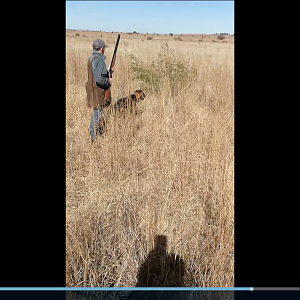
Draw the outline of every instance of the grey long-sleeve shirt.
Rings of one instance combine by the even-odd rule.
[[[109,74],[106,68],[105,61],[106,56],[101,53],[100,53],[97,51],[93,51],[92,56],[89,58],[90,62],[95,55],[100,58],[99,59],[97,58],[93,60],[92,65],[92,70],[94,79],[98,87],[99,86],[101,88],[106,90],[107,89],[110,87],[109,80]]]

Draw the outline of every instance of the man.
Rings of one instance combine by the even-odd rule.
[[[109,73],[106,68],[105,62],[106,56],[104,55],[106,46],[108,47],[101,39],[97,39],[92,43],[93,52],[88,62],[88,72],[89,76],[88,81],[86,85],[88,106],[93,108],[93,113],[90,124],[90,130],[91,142],[93,142],[95,138],[96,134],[101,135],[104,130],[104,120],[102,110],[103,105],[107,100],[111,102],[111,99],[104,99],[104,95],[105,91],[111,86],[112,82],[112,78],[109,78]],[[91,98],[92,100],[96,97],[98,101],[95,105],[95,100],[91,105]],[[111,71],[114,72],[114,66]]]

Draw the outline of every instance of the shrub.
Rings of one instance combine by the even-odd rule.
[[[217,39],[222,40],[226,39],[225,38],[225,36],[223,35],[219,35],[218,34]]]
[[[174,40],[182,41],[183,40],[179,37],[175,37]]]
[[[146,84],[149,89],[157,90],[158,88],[162,88],[161,84],[162,84],[161,78],[167,78],[170,88],[172,96],[176,95],[181,90],[189,83],[190,79],[197,75],[197,70],[195,66],[189,66],[188,61],[178,61],[174,55],[173,50],[169,49],[167,41],[166,43],[162,44],[161,49],[158,54],[156,60],[151,62],[147,64],[142,61],[138,60],[133,54],[129,55],[131,62],[131,68],[133,72],[134,77],[142,81]]]
[[[75,36],[80,36],[80,34],[78,33],[76,33]]]
[[[147,37],[147,40],[152,40],[154,38],[150,37]]]

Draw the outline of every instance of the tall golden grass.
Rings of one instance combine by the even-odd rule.
[[[152,85],[135,76],[130,55],[134,55],[145,66],[157,60],[166,41],[123,39],[121,35],[112,87],[112,101],[130,94],[141,87],[146,94],[146,100],[137,104],[140,114],[122,116],[114,115],[108,116],[106,108],[107,131],[92,144],[89,141],[89,126],[92,110],[86,107],[84,83],[87,79],[87,61],[92,52],[91,44],[96,37],[66,36],[66,47],[66,285],[74,287],[131,287],[136,285],[139,268],[153,247],[155,235],[165,235],[168,240],[168,251],[181,257],[185,264],[184,285],[194,287],[223,287],[234,286],[234,75],[233,44],[219,43],[180,42],[170,38],[167,45],[174,61],[183,63],[185,71],[196,69],[196,73],[183,73],[180,82],[171,82],[165,71],[167,66],[162,63],[159,83]],[[115,40],[111,38],[108,42],[109,48],[105,51],[107,67],[110,62]]]

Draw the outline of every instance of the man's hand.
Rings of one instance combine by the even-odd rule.
[[[115,69],[115,67],[112,67],[111,70],[113,73]]]

